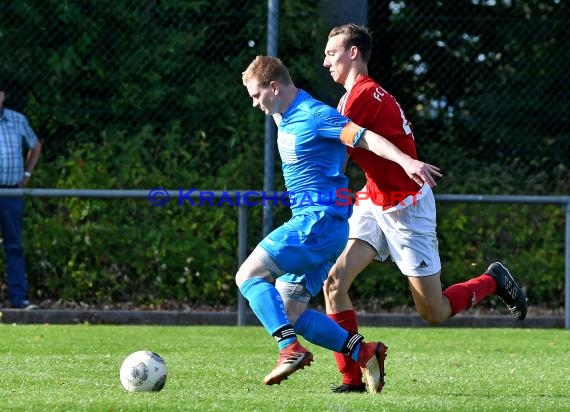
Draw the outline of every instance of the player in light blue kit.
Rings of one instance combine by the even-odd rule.
[[[420,183],[434,184],[433,175],[439,175],[437,168],[407,156],[384,138],[360,127],[338,113],[335,109],[316,100],[293,84],[287,69],[278,58],[259,56],[247,67],[242,79],[253,101],[253,106],[274,117],[278,127],[278,145],[286,187],[290,195],[292,218],[262,240],[240,268],[236,276],[236,283],[253,311],[269,334],[277,340],[280,352],[276,367],[263,379],[266,385],[278,384],[295,371],[310,365],[314,356],[297,341],[297,333],[308,341],[333,351],[346,354],[359,363],[364,372],[370,393],[379,393],[384,385],[384,363],[387,347],[381,342],[364,343],[363,335],[349,333],[324,314],[307,308],[309,300],[320,291],[331,267],[346,245],[348,236],[348,220],[352,207],[335,196],[342,188],[346,194],[347,180],[344,171],[347,145],[362,147],[401,165],[409,176]]]

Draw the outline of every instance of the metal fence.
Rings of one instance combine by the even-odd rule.
[[[448,171],[449,192],[481,192],[492,188],[488,174],[501,175],[502,193],[568,194],[568,159],[570,155],[570,122],[568,112],[570,51],[561,45],[570,35],[568,2],[557,0],[405,0],[314,0],[262,1],[198,0],[144,1],[20,0],[4,2],[0,22],[0,80],[8,85],[10,95],[6,104],[27,113],[45,143],[46,155],[52,159],[87,141],[100,142],[118,129],[130,138],[147,126],[159,138],[180,123],[188,150],[200,149],[190,142],[217,143],[222,153],[232,143],[232,129],[250,120],[247,96],[240,82],[240,73],[255,54],[277,54],[287,63],[300,86],[334,105],[341,92],[320,64],[329,27],[352,20],[369,26],[377,42],[370,65],[371,74],[397,97],[414,125],[421,155]],[[260,130],[264,125],[259,118],[252,130]],[[210,159],[214,167],[225,159]],[[524,174],[523,185],[517,177]]]
[[[440,194],[435,196],[437,202],[468,203],[483,203],[487,204],[498,203],[523,204],[554,204],[559,205],[565,210],[565,300],[565,328],[570,329],[570,196],[549,196],[465,195]],[[75,190],[49,189],[0,189],[0,197],[13,196],[52,197],[101,198],[105,199],[116,198],[136,198],[149,200],[154,190],[91,190],[79,189]],[[245,203],[238,207],[238,230],[237,253],[238,265],[244,262],[248,253],[248,204]],[[238,325],[245,325],[247,318],[247,303],[238,291]],[[224,196],[235,199],[241,194],[235,191],[208,190],[204,192],[210,193],[214,199]],[[179,190],[165,190],[161,193],[168,193],[170,197],[176,198],[182,195]],[[193,199],[198,200],[204,191],[196,191],[188,195]],[[258,200],[261,195],[252,190],[251,201]],[[284,193],[278,193],[279,198]]]
[[[333,106],[343,92],[322,66],[323,50],[330,27],[351,21],[369,26],[376,40],[369,73],[395,95],[413,123],[420,157],[443,168],[446,175],[439,188],[448,193],[478,193],[544,196],[563,196],[570,193],[570,135],[569,98],[570,48],[560,46],[570,35],[570,9],[568,1],[556,0],[267,0],[171,0],[167,1],[141,0],[7,0],[0,15],[0,81],[9,95],[5,105],[25,113],[45,146],[33,183],[34,187],[65,188],[118,188],[175,187],[188,180],[196,187],[262,187],[269,192],[276,183],[272,126],[253,111],[239,75],[256,54],[276,54],[286,63],[298,85]],[[264,233],[271,227],[271,210],[265,210]],[[352,183],[362,179],[361,172],[349,170]],[[568,238],[566,234],[566,271],[568,279]],[[265,150],[259,149],[265,139]]]

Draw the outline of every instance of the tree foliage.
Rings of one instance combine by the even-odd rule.
[[[9,87],[7,106],[26,113],[44,143],[44,153],[33,182],[33,187],[60,188],[152,189],[156,187],[212,190],[261,189],[263,182],[263,115],[250,107],[250,100],[241,83],[241,73],[254,56],[267,52],[267,4],[257,1],[203,0],[125,1],[23,0],[6,4],[0,17],[0,74]],[[369,0],[369,25],[376,37],[370,73],[396,96],[413,123],[421,157],[443,167],[446,176],[439,184],[440,193],[568,194],[570,141],[565,94],[570,58],[568,49],[559,46],[567,36],[568,4],[562,1],[412,0],[401,1]],[[34,298],[74,300],[100,304],[127,301],[157,304],[169,300],[216,305],[234,305],[237,293],[232,279],[237,267],[237,209],[230,207],[194,207],[172,203],[159,209],[142,199],[32,199],[27,200],[26,244],[29,277]],[[439,230],[445,282],[458,281],[482,270],[491,259],[505,259],[532,289],[534,303],[561,305],[563,254],[562,211],[549,207],[531,207],[446,205],[440,209]],[[333,105],[343,92],[322,66],[322,53],[329,28],[316,0],[280,2],[279,53],[298,86]],[[410,304],[407,286],[392,265],[372,265],[354,286],[355,297],[370,307]],[[248,209],[250,248],[261,238],[261,209]],[[362,184],[362,173],[351,168],[349,172],[354,190]],[[276,208],[276,225],[289,216],[286,208]],[[283,189],[280,173],[276,173],[275,188]]]

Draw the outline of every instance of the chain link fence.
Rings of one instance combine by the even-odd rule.
[[[250,107],[251,102],[241,82],[241,72],[257,54],[267,54],[268,4],[279,5],[277,53],[288,66],[297,85],[333,106],[344,91],[333,83],[321,60],[330,27],[352,21],[368,26],[376,39],[369,73],[397,98],[414,126],[420,157],[443,168],[445,175],[438,187],[439,193],[540,194],[557,195],[570,193],[570,136],[569,95],[570,51],[563,45],[570,36],[568,1],[559,0],[359,0],[284,0],[280,2],[249,0],[5,0],[0,18],[0,81],[8,94],[6,106],[25,113],[45,146],[32,185],[37,188],[111,188],[194,187],[219,190],[263,187],[264,117]],[[105,208],[49,203],[37,207],[44,215],[69,213],[74,225],[99,217]],[[232,268],[223,260],[224,276],[212,293],[232,287]],[[258,239],[261,212],[252,209],[251,239]],[[361,172],[351,169],[350,176],[355,188],[360,187]],[[227,227],[220,223],[212,242],[219,240]],[[275,190],[281,190],[282,178],[276,173]],[[205,263],[191,272],[214,270]],[[159,267],[167,258],[161,255],[155,266]],[[90,264],[84,264],[76,273],[83,273]],[[132,204],[132,217],[140,210]]]
[[[341,93],[319,64],[329,27],[359,18],[375,35],[375,49],[370,66],[372,75],[399,99],[414,125],[422,156],[443,166],[449,177],[449,191],[460,192],[491,189],[489,182],[499,174],[512,185],[500,185],[499,191],[554,194],[567,192],[569,146],[568,85],[570,54],[562,45],[568,36],[568,3],[559,0],[363,1],[279,1],[278,54],[291,69],[298,85],[333,105]],[[0,20],[0,77],[10,96],[6,105],[26,113],[46,145],[49,160],[84,142],[100,142],[108,135],[118,131],[126,138],[137,135],[145,126],[159,137],[175,129],[185,136],[185,148],[204,165],[217,168],[228,159],[218,154],[243,143],[241,132],[258,134],[263,122],[248,111],[248,100],[240,81],[240,72],[255,55],[267,52],[267,2],[255,1],[144,0],[140,1],[22,0],[5,2]],[[527,185],[515,178],[521,174],[527,177]],[[471,183],[458,184],[467,174]]]
[[[370,11],[370,24],[377,34],[379,53],[374,60],[378,74],[401,99],[415,121],[417,134],[425,144],[437,143],[429,156],[448,163],[448,173],[456,169],[466,172],[465,164],[478,169],[478,173],[468,173],[471,178],[487,180],[489,171],[492,179],[520,174],[527,177],[527,182],[519,182],[514,178],[515,187],[502,189],[506,191],[533,193],[569,193],[569,186],[563,182],[568,175],[570,151],[570,132],[568,110],[568,89],[559,86],[568,82],[570,54],[559,45],[569,35],[566,21],[569,11],[568,2],[550,1],[471,0],[467,1],[416,1],[382,2]],[[482,184],[488,190],[494,186]]]

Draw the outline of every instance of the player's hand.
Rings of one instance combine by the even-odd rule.
[[[437,184],[435,180],[436,177],[441,177],[443,176],[440,169],[436,166],[429,164],[423,162],[415,159],[410,158],[404,163],[403,167],[406,172],[411,179],[415,181],[418,185],[422,186],[426,183],[431,187],[435,187]]]

